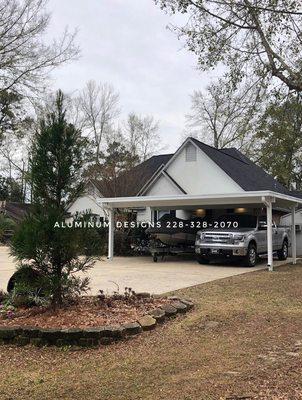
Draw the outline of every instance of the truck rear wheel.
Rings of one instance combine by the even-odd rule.
[[[257,259],[257,252],[255,244],[254,245],[253,243],[249,245],[246,256],[244,258],[244,265],[248,267],[253,267],[256,265]]]
[[[284,240],[282,246],[282,248],[281,249],[277,251],[277,255],[279,260],[286,260],[288,256],[288,244],[287,240]]]

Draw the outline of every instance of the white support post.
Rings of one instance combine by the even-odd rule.
[[[153,223],[154,221],[154,208],[150,207],[151,213],[151,221],[149,222]]]
[[[268,200],[266,204],[267,218],[267,244],[268,264],[268,269],[269,271],[273,271],[273,255],[272,236],[272,204],[271,200]]]
[[[108,211],[109,217],[109,224],[108,243],[108,259],[111,261],[113,259],[114,247],[114,211],[113,209],[109,209]]]
[[[291,210],[291,238],[292,254],[293,264],[296,264],[296,238],[295,221],[295,211],[296,207],[294,205]]]

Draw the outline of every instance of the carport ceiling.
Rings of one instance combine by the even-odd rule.
[[[158,196],[116,197],[118,198],[102,198],[101,201],[104,206],[112,209],[117,208],[150,207],[164,209],[182,209],[196,207],[210,208],[215,206],[215,208],[227,206],[232,207],[238,207],[236,206],[255,208],[263,207],[263,204],[267,201],[273,201],[273,207],[288,209],[298,204],[302,204],[302,199],[286,195],[271,191],[250,191],[252,192],[247,192],[223,194],[199,195]]]

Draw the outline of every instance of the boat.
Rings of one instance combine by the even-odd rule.
[[[194,218],[186,220],[171,216],[167,214],[158,220],[154,226],[147,229],[146,233],[150,235],[150,246],[149,250],[153,257],[153,259],[156,263],[158,255],[163,256],[169,254],[194,253],[195,245],[196,232],[201,229],[203,218]]]

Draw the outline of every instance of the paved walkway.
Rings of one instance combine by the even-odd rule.
[[[105,259],[96,263],[93,269],[88,272],[91,280],[91,291],[94,295],[101,289],[108,292],[115,290],[118,284],[120,291],[123,291],[125,287],[130,287],[136,291],[147,291],[153,293],[158,294],[215,280],[266,268],[266,260],[264,260],[254,268],[245,268],[233,263],[217,263],[209,265],[200,265],[193,259],[187,259],[179,257],[169,257],[163,261],[153,262],[151,257],[116,257],[110,262]],[[0,247],[0,289],[5,290],[8,281],[15,269],[15,264],[13,259],[9,255],[9,249],[6,247]],[[285,262],[275,261],[275,265],[280,265],[290,261]]]

